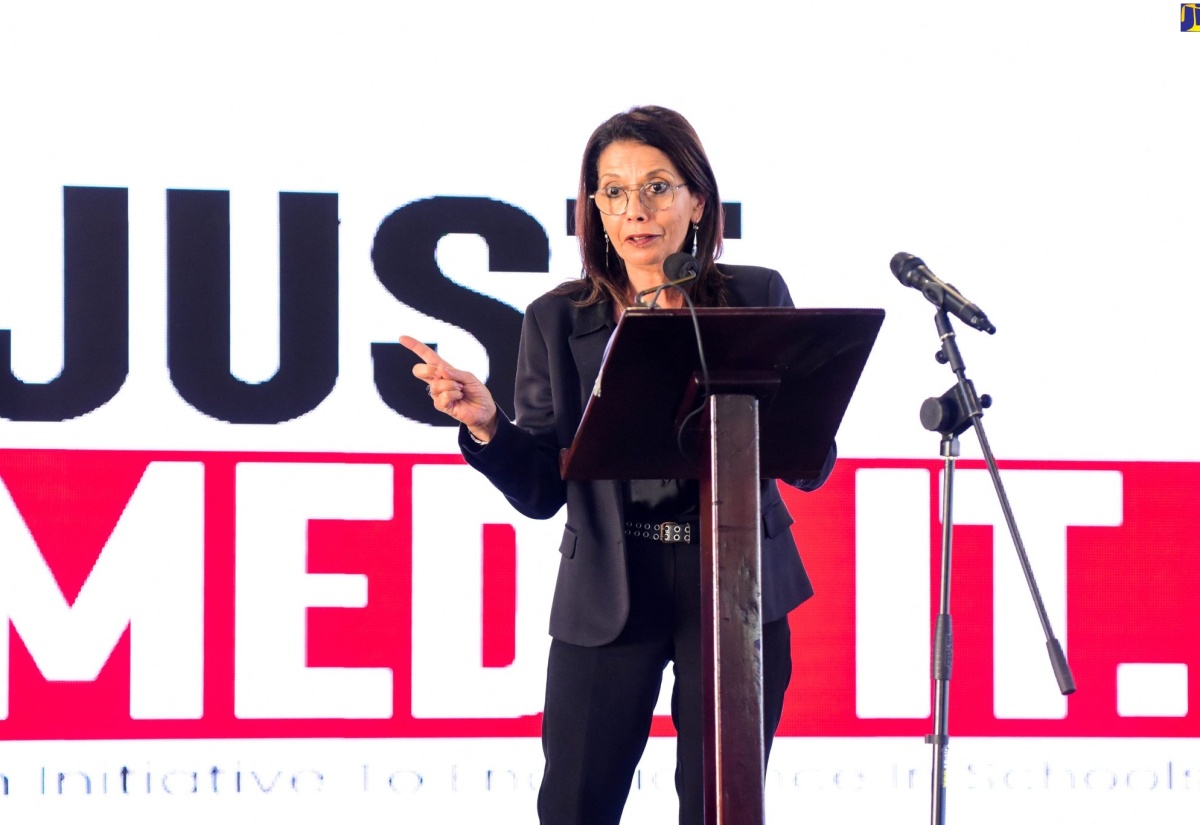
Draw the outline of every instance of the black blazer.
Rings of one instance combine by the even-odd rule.
[[[624,627],[630,606],[626,567],[621,481],[563,481],[559,469],[559,450],[570,446],[597,376],[607,342],[615,326],[610,301],[581,308],[572,305],[570,296],[550,293],[534,300],[524,315],[516,378],[515,423],[500,414],[496,436],[484,447],[477,446],[460,426],[459,443],[466,461],[484,474],[524,516],[542,519],[551,517],[567,504],[567,520],[560,546],[561,559],[550,619],[550,634],[555,638],[581,646],[597,646],[613,641]],[[814,593],[790,530],[793,520],[781,498],[774,480],[763,480],[761,492],[762,522],[762,605],[764,622],[781,618]],[[732,307],[792,307],[787,286],[778,272],[758,267],[723,265]],[[791,483],[804,490],[816,489],[829,475],[837,453],[833,448],[818,479]]]

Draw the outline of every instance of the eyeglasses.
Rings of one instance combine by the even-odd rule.
[[[643,207],[649,211],[661,211],[670,207],[673,202],[675,191],[688,185],[687,184],[671,185],[664,181],[651,181],[639,187],[623,187],[612,185],[603,187],[589,196],[603,214],[610,216],[619,216],[625,213],[629,204],[629,193],[635,191],[639,192],[639,199]]]

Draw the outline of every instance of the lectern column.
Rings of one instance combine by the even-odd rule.
[[[709,397],[708,411],[707,467],[701,478],[702,602],[705,723],[705,825],[764,825],[763,781],[765,766],[762,699],[761,618],[761,535],[758,400],[752,395],[720,394]]]

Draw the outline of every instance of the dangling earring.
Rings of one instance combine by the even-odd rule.
[[[604,232],[605,246],[605,265],[606,271],[609,267],[609,236]]]
[[[698,249],[698,245],[699,223],[695,222],[693,225],[694,235],[693,240],[692,255],[694,258],[697,254]]]

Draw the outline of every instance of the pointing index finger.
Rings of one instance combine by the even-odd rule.
[[[446,365],[446,363],[438,354],[435,350],[423,343],[407,335],[402,335],[399,339],[399,343],[411,351],[427,364],[433,366]]]

